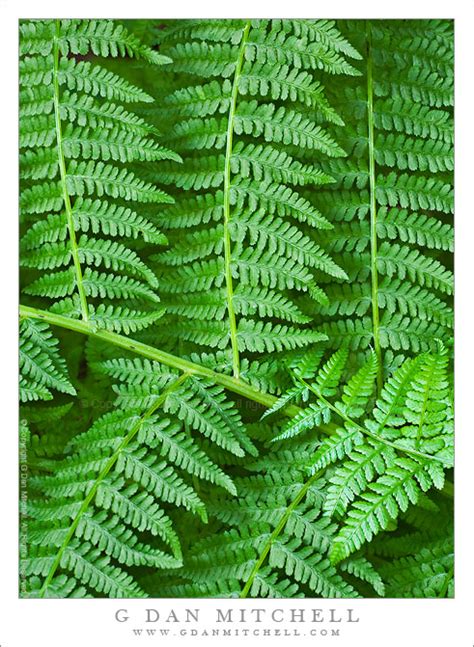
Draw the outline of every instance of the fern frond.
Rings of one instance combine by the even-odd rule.
[[[387,528],[390,522],[398,516],[399,510],[405,511],[409,505],[417,503],[421,491],[425,492],[434,484],[424,466],[407,459],[399,458],[394,466],[389,468],[373,483],[369,487],[353,505],[349,511],[344,526],[334,541],[331,553],[332,562],[338,562],[360,547],[365,542],[371,540],[375,533]]]
[[[448,597],[453,596],[452,493],[454,407],[452,365],[453,289],[453,23],[446,20],[392,20],[238,19],[150,20],[20,20],[20,284],[27,303],[20,305],[20,393],[21,529],[21,596],[34,598],[245,597],[287,598]]]
[[[139,565],[167,569],[180,567],[181,544],[166,509],[170,505],[181,507],[206,521],[206,508],[198,493],[180,473],[218,485],[234,495],[236,491],[234,483],[209,457],[192,435],[195,429],[230,451],[244,455],[237,439],[241,418],[219,389],[184,375],[179,378],[156,363],[122,360],[112,360],[105,363],[102,370],[124,381],[118,400],[120,408],[105,414],[86,431],[72,439],[67,457],[55,465],[54,474],[33,476],[34,489],[42,495],[31,500],[31,541],[35,547],[30,553],[25,567],[27,574],[44,577],[40,595],[45,595],[58,572],[73,574],[86,587],[109,596],[142,594],[128,568]],[[108,568],[109,556],[119,563],[120,567]],[[147,532],[153,538],[144,544],[142,538]],[[141,385],[146,399],[141,399],[138,389]],[[161,544],[172,551],[172,555],[160,548]],[[102,563],[103,577],[97,577]]]
[[[20,373],[20,400],[24,402],[34,400],[50,400],[53,396],[50,389],[54,389],[60,392],[75,395],[76,391],[69,379],[65,361],[60,355],[58,348],[58,341],[54,338],[49,326],[45,323],[25,319],[20,322],[20,355],[19,359]]]
[[[333,26],[324,21],[312,21],[310,31],[289,20],[274,20],[198,21],[169,22],[160,37],[160,51],[174,60],[174,71],[187,73],[170,82],[171,92],[163,96],[163,113],[171,125],[166,142],[183,156],[183,165],[170,161],[154,173],[154,181],[185,188],[187,193],[176,193],[176,204],[165,211],[159,225],[172,231],[170,250],[155,257],[164,302],[170,306],[170,316],[163,320],[169,344],[175,338],[203,346],[232,350],[234,375],[238,376],[245,354],[296,349],[322,339],[319,332],[307,330],[305,315],[299,312],[294,291],[308,291],[319,302],[326,299],[316,280],[316,272],[344,278],[345,274],[319,244],[318,229],[332,227],[323,214],[301,195],[301,186],[321,185],[333,180],[317,160],[307,164],[304,156],[311,151],[335,158],[345,153],[321,122],[342,123],[328,101],[317,71],[339,74],[355,74],[354,68],[344,59],[355,52]],[[194,305],[202,290],[212,290],[216,297],[203,312]],[[196,330],[196,319],[205,313],[207,320]],[[177,274],[170,274],[167,266],[180,264]],[[212,229],[206,226],[210,221],[220,223]],[[218,293],[225,310],[218,306]]]
[[[377,362],[374,352],[360,370],[341,389],[339,382],[347,351],[337,351],[319,371],[319,375],[311,384],[300,378],[300,382],[316,400],[304,407],[283,429],[277,440],[283,440],[327,422],[335,415],[344,421],[344,426],[331,431],[329,438],[322,443],[311,459],[310,473],[314,475],[334,464],[340,462],[329,477],[329,486],[324,506],[325,514],[344,517],[344,523],[333,543],[331,559],[337,563],[357,550],[379,532],[387,528],[400,512],[417,503],[421,494],[434,486],[439,489],[444,485],[444,471],[453,465],[452,446],[452,417],[447,370],[448,358],[441,344],[437,354],[423,354],[412,360],[407,359],[385,384],[377,400],[373,403],[373,388],[377,371]],[[329,398],[336,395],[341,392],[341,401],[333,404]],[[294,387],[288,391],[286,398],[293,397],[295,392]],[[364,414],[363,425],[355,421]]]
[[[452,330],[452,267],[453,229],[450,217],[453,211],[453,141],[452,137],[453,55],[451,28],[446,22],[438,32],[438,21],[388,22],[367,21],[363,24],[348,23],[343,31],[359,50],[368,52],[366,59],[359,67],[364,76],[364,83],[340,83],[337,77],[331,87],[333,101],[347,125],[338,129],[341,146],[350,152],[348,160],[326,161],[323,169],[336,181],[316,193],[316,205],[329,221],[340,224],[322,238],[337,264],[346,271],[353,285],[348,289],[338,280],[325,290],[329,298],[334,295],[336,300],[316,318],[337,349],[343,339],[349,339],[352,349],[366,350],[370,336],[381,368],[384,350],[417,352],[436,349],[434,339],[448,340]],[[433,316],[436,326],[425,324]],[[436,32],[436,47],[432,40],[433,28]],[[367,255],[363,257],[352,254],[354,250]],[[379,389],[382,381],[381,373],[378,377]]]
[[[453,597],[453,549],[451,540],[442,539],[423,548],[413,557],[403,557],[394,561],[391,565],[383,565],[380,572],[387,582],[387,594],[397,598],[428,597]]]
[[[174,577],[170,586],[165,586],[166,594],[195,595],[201,590],[213,596],[228,595],[230,591],[240,592],[239,582],[247,582],[239,595],[279,597],[285,591],[306,595],[312,593],[334,597],[355,597],[358,593],[330,563],[327,557],[334,535],[335,527],[321,512],[325,484],[322,480],[304,488],[305,495],[302,499],[300,493],[305,473],[300,469],[267,472],[268,459],[249,466],[257,475],[238,478],[236,484],[240,497],[231,502],[218,499],[210,506],[210,514],[226,524],[230,528],[218,536],[207,536],[195,546],[191,546],[177,584]],[[369,562],[365,561],[358,567],[356,562],[353,569],[348,569],[356,578],[369,579],[380,589],[380,579]],[[285,450],[279,450],[280,460],[284,460]],[[263,565],[262,555],[269,560]],[[157,586],[155,578],[151,586]]]
[[[22,263],[36,272],[36,277],[25,289],[27,293],[55,302],[63,296],[79,297],[79,316],[85,319],[100,319],[104,328],[134,331],[150,324],[159,314],[153,315],[153,304],[157,302],[156,278],[130,246],[130,239],[139,238],[162,245],[166,240],[150,219],[140,213],[143,203],[160,203],[173,201],[168,195],[122,164],[180,158],[157,142],[157,129],[122,103],[152,101],[151,97],[116,74],[91,62],[77,61],[73,55],[95,54],[107,58],[123,56],[140,58],[155,66],[170,61],[142,43],[121,25],[105,20],[38,20],[22,22],[20,27],[21,77],[20,134],[22,182],[20,204],[26,222],[21,244],[26,251]],[[141,323],[116,323],[122,314],[126,319],[133,309]],[[39,276],[43,269],[55,270],[65,266],[69,269]],[[142,286],[135,280],[144,277],[151,287]],[[124,242],[112,241],[105,236],[120,236]],[[100,264],[105,268],[100,274],[93,269]],[[103,195],[120,202],[104,202]],[[132,202],[131,209],[122,202]],[[140,311],[140,301],[147,305]],[[30,218],[34,213],[42,218]]]
[[[370,584],[379,596],[385,596],[385,586],[381,575],[377,572],[372,564],[365,557],[356,557],[354,556],[341,563],[341,569],[350,574]]]

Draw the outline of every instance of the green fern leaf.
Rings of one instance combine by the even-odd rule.
[[[47,324],[26,319],[20,323],[20,401],[26,401],[44,399],[52,399],[51,388],[64,393],[75,395],[76,391],[69,380],[65,361],[61,357],[58,350],[58,342],[53,336]]]
[[[241,364],[247,353],[267,353],[279,350],[293,350],[322,339],[320,332],[310,331],[291,291],[307,291],[318,302],[327,300],[315,274],[328,274],[344,279],[346,275],[319,244],[319,236],[310,229],[332,228],[325,215],[301,195],[301,187],[329,183],[332,175],[324,172],[316,160],[309,164],[303,159],[308,151],[335,158],[345,153],[325,128],[323,122],[342,123],[331,106],[316,72],[321,69],[332,74],[354,74],[354,68],[344,59],[355,52],[333,27],[323,21],[311,21],[311,30],[305,30],[294,21],[198,21],[169,22],[160,37],[160,51],[171,58],[178,78],[166,81],[171,91],[163,94],[163,113],[170,122],[170,133],[165,141],[183,157],[183,165],[167,162],[152,175],[155,181],[185,189],[186,193],[175,192],[176,202],[159,220],[161,226],[172,230],[170,250],[155,257],[164,302],[169,306],[170,316],[162,320],[170,344],[172,331],[193,351],[194,344],[232,350],[234,375],[239,376]],[[195,303],[209,300],[202,292],[221,287],[226,313],[214,301],[202,312]],[[169,264],[180,264],[177,274],[168,272]],[[208,317],[196,330],[196,318]],[[211,221],[220,223],[214,228],[205,227]],[[181,82],[179,72],[187,73]],[[278,320],[291,321],[292,327]]]

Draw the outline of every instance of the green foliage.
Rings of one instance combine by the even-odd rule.
[[[66,363],[59,353],[57,346],[58,342],[53,336],[48,325],[40,322],[29,320],[23,320],[20,325],[19,353],[20,385],[20,401],[24,402],[38,400],[51,400],[53,396],[50,389],[55,389],[60,392],[75,395],[76,392],[68,377]]]
[[[161,34],[160,51],[174,60],[169,72],[183,71],[170,82],[174,89],[163,97],[163,118],[169,130],[166,140],[183,158],[183,163],[166,162],[152,174],[156,181],[186,190],[174,192],[175,205],[164,210],[160,222],[170,240],[170,249],[154,257],[163,297],[169,314],[161,322],[171,336],[200,345],[233,351],[234,375],[240,374],[240,354],[292,350],[324,339],[321,333],[305,325],[309,321],[301,312],[297,303],[297,292],[307,293],[314,302],[326,302],[326,297],[316,281],[315,271],[343,279],[347,275],[319,245],[319,229],[332,229],[331,223],[300,194],[302,186],[317,186],[333,181],[316,160],[305,164],[299,158],[307,154],[322,153],[324,157],[339,157],[345,153],[322,124],[341,121],[326,99],[324,87],[317,77],[316,70],[330,74],[357,74],[346,58],[359,56],[328,22],[288,20],[178,21]],[[209,301],[226,303],[226,308],[208,308],[204,322],[200,305]],[[179,264],[177,273],[168,269]]]
[[[21,460],[28,465],[27,496],[20,505],[27,528],[20,566],[22,595],[35,598],[136,597],[453,597],[453,338],[453,122],[453,24],[446,20],[337,21],[296,19],[116,20],[22,20],[20,24],[20,341]]]
[[[364,77],[362,83],[332,83],[332,102],[340,111],[345,122],[336,135],[348,154],[346,160],[323,163],[323,169],[335,178],[335,183],[314,194],[316,205],[337,227],[322,236],[326,248],[349,275],[349,284],[337,280],[326,288],[330,303],[314,312],[335,349],[346,340],[353,350],[367,348],[371,342],[374,299],[378,314],[375,344],[394,351],[416,352],[434,349],[435,339],[449,340],[452,334],[453,318],[451,295],[453,290],[452,259],[448,253],[453,249],[452,211],[454,202],[453,179],[453,52],[452,24],[447,21],[369,21],[349,23],[343,30],[360,51],[369,53],[359,68]],[[420,29],[420,36],[412,38],[414,28]],[[374,271],[378,276],[378,285],[373,282]]]
[[[395,536],[384,534],[372,546],[373,559],[387,584],[387,593],[395,597],[454,597],[453,516],[445,501],[439,500],[435,504],[431,502],[428,507],[425,500],[423,507],[412,507],[402,518],[405,531],[403,535]]]
[[[157,569],[178,568],[182,562],[180,541],[167,510],[170,506],[182,508],[206,522],[207,518],[206,506],[199,495],[202,480],[236,494],[234,482],[207,454],[195,431],[235,455],[243,457],[244,451],[238,440],[241,425],[239,413],[226,399],[221,389],[189,376],[180,377],[155,363],[124,360],[104,361],[102,371],[119,379],[123,383],[117,389],[117,408],[103,415],[86,431],[75,436],[66,448],[66,457],[44,465],[47,472],[30,478],[34,497],[29,503],[31,551],[23,566],[25,575],[42,578],[41,595],[54,596],[56,568],[68,575],[71,589],[84,586],[98,594],[114,597],[144,596],[133,576],[134,568],[142,566]],[[247,446],[254,449],[247,439]]]
[[[157,305],[156,276],[135,250],[134,238],[162,244],[167,240],[159,231],[152,219],[140,213],[145,203],[172,202],[170,197],[140,176],[140,170],[129,170],[128,163],[180,158],[158,143],[156,129],[128,108],[128,103],[152,101],[152,97],[105,68],[76,58],[91,53],[104,57],[133,56],[155,65],[170,62],[112,21],[68,20],[22,21],[20,29],[20,175],[22,182],[20,201],[24,230],[20,245],[22,266],[31,269],[27,276],[38,277],[24,285],[26,293],[47,300],[56,312],[89,318],[100,328],[129,332],[148,326],[162,314]]]
[[[311,475],[331,467],[324,507],[325,514],[340,519],[341,527],[333,541],[330,557],[333,562],[339,562],[389,526],[409,505],[418,503],[421,494],[433,487],[440,489],[444,486],[445,470],[453,467],[453,404],[450,399],[446,350],[441,346],[436,354],[426,353],[405,361],[386,382],[378,398],[373,400],[377,366],[376,354],[372,353],[365,365],[340,389],[341,400],[329,401],[329,395],[336,396],[342,370],[347,357],[347,351],[336,351],[314,378],[308,374],[306,380],[295,374],[295,378],[302,386],[290,391],[293,399],[305,391],[315,398],[296,417],[286,423],[276,440],[289,438],[336,418],[337,422],[328,439],[323,441],[312,458],[309,467]],[[355,420],[363,416],[363,425]]]
[[[260,554],[264,550],[287,507],[304,478],[303,472],[291,471],[265,475],[265,470],[256,463],[249,466],[250,471],[258,471],[257,475],[240,478],[237,482],[239,498],[232,502],[217,499],[210,509],[210,514],[230,528],[218,536],[210,535],[191,547],[180,572],[181,582],[169,576],[169,585],[152,576],[146,582],[154,587],[164,586],[164,596],[183,597],[203,595],[215,597],[234,591],[238,593],[249,578]],[[270,545],[268,562],[253,581],[250,595],[254,597],[299,597],[316,594],[326,597],[357,597],[357,592],[330,563],[327,554],[335,528],[328,520],[321,516],[322,490],[324,482],[320,481],[309,489],[303,502],[289,515],[282,532]]]

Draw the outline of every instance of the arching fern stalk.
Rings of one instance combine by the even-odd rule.
[[[383,352],[389,351],[386,366],[393,365],[393,357],[433,349],[437,338],[449,342],[452,336],[453,316],[451,298],[453,287],[452,265],[453,235],[451,216],[453,209],[453,51],[452,22],[426,21],[356,21],[340,27],[364,55],[364,61],[358,66],[364,77],[340,83],[337,78],[327,91],[347,124],[335,134],[349,155],[345,160],[323,163],[323,168],[337,180],[313,195],[317,206],[334,225],[334,229],[323,233],[324,245],[349,276],[349,282],[337,280],[325,286],[330,302],[317,310],[312,305],[306,312],[313,313],[335,349],[347,341],[353,351],[374,347],[379,363],[378,385],[382,384]]]
[[[338,158],[345,153],[322,124],[343,122],[329,104],[320,80],[321,76],[358,74],[346,58],[360,56],[329,22],[288,20],[172,21],[160,31],[160,51],[173,59],[172,71],[175,90],[162,98],[162,116],[171,124],[167,142],[184,157],[182,166],[172,161],[160,166],[151,177],[164,184],[178,187],[175,206],[164,211],[160,222],[170,239],[170,249],[154,257],[168,314],[162,321],[163,333],[174,339],[229,352],[234,376],[247,375],[240,356],[295,349],[325,339],[298,307],[298,293],[307,293],[315,304],[328,302],[315,277],[315,270],[342,279],[346,276],[321,247],[319,230],[332,229],[326,217],[301,195],[301,187],[322,185],[332,181],[317,162],[303,164],[299,159],[304,152]]]

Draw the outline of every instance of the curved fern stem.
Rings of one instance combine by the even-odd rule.
[[[57,325],[66,329],[95,337],[136,354],[179,370],[184,373],[207,378],[229,390],[270,409],[279,399],[271,394],[264,393],[233,377],[216,372],[206,367],[176,356],[138,341],[112,332],[97,329],[93,324],[27,306],[20,305],[20,317],[39,319],[53,325]],[[363,433],[372,437],[377,441],[389,445],[398,451],[414,455],[420,458],[445,463],[441,459],[409,448],[403,447],[381,438],[362,427],[348,417],[303,380],[299,378],[301,382],[328,406],[349,423],[355,426]],[[289,417],[294,417],[303,410],[299,406],[293,405],[288,405],[280,410]],[[323,433],[330,435],[335,431],[334,426],[321,424],[317,429]]]
[[[62,191],[66,216],[76,281],[80,302],[82,316],[84,321],[88,321],[88,307],[83,283],[82,272],[79,257],[74,223],[70,198],[67,187],[67,175],[63,150],[61,120],[60,116],[59,93],[59,81],[58,77],[59,67],[59,47],[58,43],[60,36],[60,20],[56,19],[56,34],[54,38],[53,52],[54,70],[53,78],[54,94],[54,103],[55,125],[57,143],[58,159],[60,174],[60,180]]]
[[[20,305],[20,317],[39,319],[53,325],[73,331],[88,335],[92,335],[104,341],[134,353],[184,372],[211,379],[216,383],[235,393],[269,408],[278,400],[275,396],[259,391],[244,382],[230,376],[218,373],[208,368],[165,352],[161,350],[113,332],[98,329],[93,323],[67,317],[27,306]],[[289,405],[282,411],[289,416],[294,416],[302,410],[294,405]]]
[[[247,21],[243,33],[234,75],[226,136],[226,149],[224,167],[224,194],[223,198],[224,224],[224,259],[227,307],[230,327],[230,333],[233,361],[233,373],[235,378],[238,379],[240,374],[240,364],[237,334],[237,329],[235,313],[233,301],[233,286],[231,266],[231,243],[229,227],[230,221],[230,199],[231,177],[231,161],[233,142],[234,120],[236,108],[238,92],[238,84],[243,64],[245,48],[250,28],[250,21]]]
[[[328,400],[316,389],[302,378],[298,377],[298,380],[318,398],[322,403],[341,417],[346,422],[357,429],[361,433],[374,439],[375,441],[389,446],[400,452],[409,454],[422,459],[439,462],[445,464],[443,459],[424,453],[415,449],[411,449],[385,439],[375,433],[370,432],[367,428],[360,425]]]
[[[269,553],[274,542],[284,528],[288,519],[293,511],[302,500],[312,484],[320,475],[320,472],[316,472],[301,488],[286,509],[280,520],[270,536],[262,551],[258,560],[254,566],[250,575],[245,585],[240,594],[239,598],[246,598],[250,590],[255,578],[265,561],[267,556]]]
[[[366,21],[367,48],[367,95],[368,129],[369,174],[370,192],[370,227],[371,249],[371,285],[372,319],[374,346],[378,364],[377,375],[377,385],[379,394],[383,385],[383,369],[379,330],[378,282],[377,259],[377,220],[376,197],[375,162],[374,129],[373,106],[373,88],[372,65],[371,40],[371,32],[370,21]]]
[[[81,518],[86,511],[96,494],[98,487],[116,463],[122,451],[129,445],[140,429],[144,421],[152,415],[165,401],[169,394],[184,382],[189,377],[189,373],[184,373],[178,378],[159,396],[155,402],[139,419],[111,456],[99,474],[84,500],[76,515],[73,519],[70,527],[59,549],[55,559],[43,584],[39,592],[38,597],[43,597],[57,570],[60,565],[61,559],[72,538]]]

